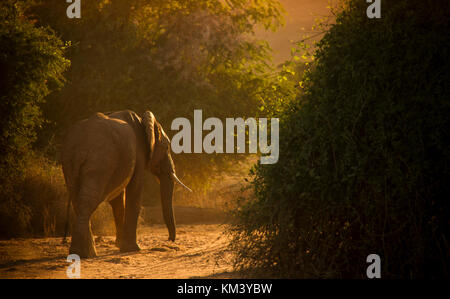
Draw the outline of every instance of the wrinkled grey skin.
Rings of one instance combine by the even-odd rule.
[[[159,123],[155,120],[155,140],[152,153],[142,119],[134,112],[128,110],[105,114],[98,113],[88,119],[78,122],[69,129],[63,146],[62,159],[63,170],[71,202],[76,214],[76,221],[72,227],[72,242],[70,248],[70,253],[74,253],[82,257],[96,257],[96,252],[90,224],[90,216],[102,202],[108,201],[112,207],[116,226],[116,244],[122,252],[135,251],[139,250],[136,239],[136,230],[140,207],[141,193],[144,182],[144,172],[148,166],[159,179],[163,214],[169,233],[169,239],[174,241],[176,236],[175,223],[172,205],[174,182],[170,174],[176,172],[170,153],[170,143]]]

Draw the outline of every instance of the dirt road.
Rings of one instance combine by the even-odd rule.
[[[224,226],[213,224],[179,225],[177,229],[177,242],[167,241],[168,236],[167,229],[162,225],[156,225],[143,227],[138,230],[138,242],[142,250],[136,253],[120,253],[114,244],[114,236],[108,236],[96,237],[97,258],[81,259],[81,278],[237,278],[236,274],[232,272],[232,255],[226,248],[229,240],[227,236],[223,234]],[[61,245],[61,238],[40,238],[38,239],[16,239],[5,241],[0,241],[0,278],[67,278],[66,273],[69,264],[66,260],[68,253],[68,245]]]

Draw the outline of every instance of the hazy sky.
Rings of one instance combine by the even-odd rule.
[[[290,57],[291,40],[300,40],[303,35],[307,33],[312,35],[311,28],[314,24],[314,20],[318,17],[327,16],[330,14],[329,9],[325,8],[329,5],[329,0],[279,0],[283,5],[286,11],[285,20],[285,26],[281,28],[275,33],[269,32],[262,32],[258,34],[258,36],[269,41],[270,44],[274,51],[274,62],[279,63]],[[303,27],[305,31],[301,31]]]

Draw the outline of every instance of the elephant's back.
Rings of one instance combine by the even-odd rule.
[[[135,143],[136,138],[133,129],[124,121],[117,119],[113,119],[101,113],[97,113],[89,118],[75,123],[67,132],[63,147],[63,153],[68,152],[84,150],[92,151],[95,149],[98,151],[103,151],[112,146],[116,150],[125,150]]]
[[[68,131],[63,145],[62,158],[62,164],[66,181],[72,181],[74,185],[84,178],[90,176],[103,177],[114,182],[108,184],[117,185],[127,181],[132,174],[136,157],[136,137],[133,130],[126,122],[116,119],[112,119],[102,113],[98,113],[87,119],[75,123]]]

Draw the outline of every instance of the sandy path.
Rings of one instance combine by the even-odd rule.
[[[167,241],[168,234],[166,228],[161,225],[140,228],[138,232],[139,243],[141,251],[134,253],[120,253],[114,244],[114,236],[96,237],[97,258],[81,260],[81,278],[199,278],[204,277],[233,278],[237,277],[232,271],[232,255],[226,248],[229,240],[227,236],[223,234],[224,227],[216,224],[207,225],[178,225],[177,230],[177,242]],[[39,239],[16,239],[5,241],[0,241],[0,278],[66,278],[66,270],[69,264],[66,260],[68,252],[68,245],[61,245],[61,238],[41,238]]]

